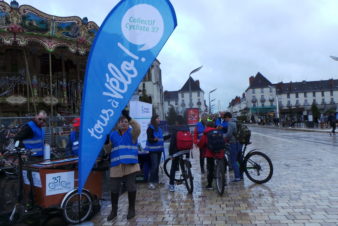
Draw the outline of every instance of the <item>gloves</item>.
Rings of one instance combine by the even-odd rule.
[[[122,115],[127,118],[127,119],[130,123],[131,120],[131,117],[129,115],[129,111],[127,110],[122,110]]]

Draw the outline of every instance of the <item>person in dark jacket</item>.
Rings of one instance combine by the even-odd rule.
[[[240,162],[244,160],[240,159],[242,150],[242,146],[238,141],[235,136],[237,132],[237,127],[235,119],[232,118],[232,114],[230,112],[226,112],[224,116],[226,121],[228,122],[228,126],[227,133],[224,135],[226,139],[229,143],[230,158],[230,162],[233,168],[235,177],[233,181],[231,182],[238,182],[243,180],[243,172],[240,171],[239,166],[237,163],[238,161]]]
[[[210,121],[206,123],[206,128],[198,144],[197,144],[200,149],[203,149],[204,155],[207,160],[207,180],[208,184],[207,184],[206,188],[210,190],[213,189],[212,186],[212,182],[214,177],[214,173],[215,163],[214,159],[224,159],[225,156],[224,149],[216,153],[211,150],[209,150],[207,146],[208,142],[207,133],[218,129],[215,128],[215,123]]]
[[[175,126],[171,128],[171,133],[170,131],[171,136],[169,148],[169,155],[171,156],[176,153],[178,152],[177,147],[176,135],[178,131],[189,131],[189,127],[186,125],[184,125],[184,118],[180,115],[179,114],[176,118],[176,124]],[[169,191],[174,192],[175,190],[174,181],[176,169],[178,168],[178,159],[176,158],[172,158],[172,163],[170,171]]]
[[[34,119],[30,121],[22,127],[22,128],[14,138],[15,141],[19,141],[21,142],[21,146],[23,145],[26,149],[31,151],[31,155],[35,160],[39,160],[42,159],[44,151],[44,143],[45,131],[43,128],[45,125],[47,118],[47,114],[44,110],[40,110],[38,114],[34,117]]]
[[[164,150],[164,140],[170,138],[170,134],[169,136],[163,136],[163,132],[161,128],[159,127],[160,121],[160,119],[158,115],[153,115],[149,126],[147,130],[147,140],[145,150],[149,152],[151,164],[149,181],[150,181],[148,188],[152,190],[157,188],[155,184],[159,183],[159,167],[162,153]]]
[[[335,135],[336,125],[336,118],[335,113],[331,113],[329,117],[328,118],[328,123],[329,121],[331,128],[332,126],[332,130],[330,134],[331,135]]]

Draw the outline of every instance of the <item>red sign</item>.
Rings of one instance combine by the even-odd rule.
[[[199,119],[199,109],[197,108],[189,108],[185,111],[187,112],[186,116],[187,114],[187,124],[189,125],[193,125],[197,123],[198,123]]]

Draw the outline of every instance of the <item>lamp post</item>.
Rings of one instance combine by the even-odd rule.
[[[208,95],[209,103],[209,114],[211,114],[211,102],[215,100],[216,99],[210,100],[210,94],[214,92],[215,90],[216,92],[216,88],[214,89],[210,91],[209,91]]]
[[[189,84],[188,82],[189,88],[189,105],[191,109],[193,105],[192,102],[192,95],[191,84],[190,80],[191,74],[192,74],[199,71],[203,66],[201,66],[191,71],[189,75]]]
[[[338,57],[334,56],[331,56],[329,57],[336,61],[338,61]],[[338,104],[336,104],[336,112],[338,112]]]

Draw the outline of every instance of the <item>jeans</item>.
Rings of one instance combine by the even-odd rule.
[[[214,177],[215,166],[215,162],[214,158],[207,158],[207,177],[208,185],[212,186],[212,182]]]
[[[143,172],[144,176],[144,181],[147,182],[148,182],[149,173],[150,169],[150,155],[148,154],[139,154],[138,157],[141,170]]]
[[[239,159],[241,154],[242,148],[241,150],[242,145],[237,142],[235,143],[230,143],[230,161],[232,165],[234,171],[235,179],[238,179],[243,178],[243,172],[240,172],[239,166],[238,162],[243,160]]]
[[[179,169],[178,166],[179,160],[178,158],[174,158],[172,161],[172,163],[170,171],[170,179],[169,183],[170,185],[174,185],[174,180],[176,171]]]
[[[159,181],[159,166],[161,158],[161,156],[162,152],[150,152],[151,167],[150,174],[149,182],[154,183],[158,183]]]

